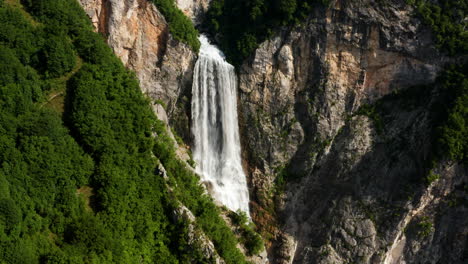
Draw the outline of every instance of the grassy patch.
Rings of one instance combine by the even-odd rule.
[[[83,62],[81,58],[77,57],[76,62],[77,62],[72,70],[64,75],[60,77],[53,79],[48,80],[47,87],[46,89],[50,91],[49,95],[46,97],[48,98],[46,102],[42,103],[41,107],[45,106],[46,107],[55,111],[63,114],[66,94],[67,89],[66,88],[67,81],[76,73],[77,73],[82,66]]]
[[[77,188],[76,194],[84,199],[85,205],[85,209],[90,212],[92,212],[93,211],[91,205],[91,196],[93,196],[93,188],[89,186],[83,186],[78,189]]]

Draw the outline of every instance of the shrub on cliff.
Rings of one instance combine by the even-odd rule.
[[[152,0],[158,9],[164,16],[169,25],[170,31],[175,39],[186,43],[197,53],[200,47],[200,43],[198,39],[198,32],[195,28],[190,19],[178,8],[173,0]]]
[[[423,22],[431,27],[437,47],[441,50],[452,56],[458,54],[466,54],[468,50],[468,33],[466,30],[468,23],[466,19],[466,15],[468,11],[468,2],[464,0],[439,0],[437,4],[426,0],[407,0],[408,3],[414,5]]]
[[[251,255],[259,254],[264,248],[263,240],[259,234],[255,232],[255,228],[254,223],[250,222],[245,212],[238,211],[236,212],[231,212],[228,214],[233,224],[239,228],[241,237],[241,241],[246,249],[248,254]]]
[[[229,61],[235,65],[238,65],[258,47],[258,44],[270,37],[279,27],[296,24],[307,17],[313,6],[328,4],[328,0],[276,0],[272,1],[262,0],[249,0],[245,1],[231,0],[213,0],[208,11],[205,25],[213,35],[219,33],[221,38],[221,48],[225,53]]]

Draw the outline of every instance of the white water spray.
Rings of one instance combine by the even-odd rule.
[[[196,170],[202,177],[214,199],[219,201],[230,209],[235,211],[239,209],[249,214],[249,200],[246,179],[241,163],[239,134],[237,114],[237,97],[236,93],[237,83],[234,67],[225,61],[223,53],[215,46],[210,44],[204,35],[199,37],[201,44],[198,60],[195,65],[192,92],[192,129],[195,141],[193,156],[197,165]]]

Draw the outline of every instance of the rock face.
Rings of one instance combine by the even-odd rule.
[[[431,103],[437,99],[437,92],[417,92],[417,98],[404,91],[413,91],[416,85],[432,83],[444,64],[450,61],[436,50],[429,30],[417,19],[405,0],[332,0],[328,8],[317,8],[303,24],[292,28],[285,28],[258,48],[239,70],[239,119],[245,162],[249,175],[252,218],[265,234],[272,235],[269,251],[270,263],[381,263],[388,264],[411,263],[464,263],[468,256],[468,171],[460,164],[441,162],[430,171],[432,116]],[[196,56],[187,46],[172,39],[163,16],[147,0],[80,0],[97,30],[107,37],[109,44],[127,67],[135,71],[144,92],[151,98],[167,105],[155,104],[154,111],[165,120],[189,143],[191,138],[190,127],[191,80]],[[205,0],[177,0],[177,5],[196,23],[200,22],[209,2]],[[210,243],[193,229],[193,240],[202,239],[206,254],[220,262]],[[182,207],[174,216],[192,219],[191,214]],[[379,106],[375,108],[364,106],[375,103]]]
[[[209,0],[176,0],[177,5],[184,13],[186,15],[192,20],[195,25],[198,25],[202,22],[204,15],[208,10],[209,5],[211,1]]]
[[[121,59],[124,65],[135,72],[139,80],[142,91],[152,99],[162,101],[166,106],[166,111],[169,118],[169,123],[186,139],[190,138],[189,124],[190,116],[190,106],[186,104],[190,101],[192,72],[197,55],[186,45],[173,39],[169,32],[169,28],[163,16],[149,0],[127,0],[123,1],[113,0],[80,0],[81,4],[90,18],[96,30],[106,37],[109,45],[117,56]]]
[[[466,254],[467,221],[467,208],[460,205],[445,210],[451,196],[466,196],[466,191],[455,191],[464,187],[468,181],[466,169],[457,164],[441,163],[434,169],[440,178],[429,186],[423,182],[429,172],[431,113],[428,105],[437,95],[425,96],[425,101],[410,109],[405,109],[407,102],[405,97],[389,100],[385,96],[433,82],[437,74],[448,60],[436,50],[429,31],[415,16],[411,7],[402,0],[389,0],[382,3],[368,0],[348,1],[332,1],[328,9],[316,9],[307,21],[299,26],[282,30],[276,36],[261,44],[252,57],[243,64],[239,74],[240,90],[239,103],[244,155],[249,164],[253,218],[267,232],[277,237],[269,254],[273,263],[441,263],[449,259],[451,263],[461,263]],[[382,105],[379,109],[380,121],[359,114],[362,107],[377,102]],[[423,226],[432,226],[425,237],[419,229]],[[287,187],[281,187],[284,178],[288,178]]]
[[[441,64],[441,60],[431,54],[438,54],[430,40],[430,36],[419,28],[420,21],[411,18],[411,9],[402,3],[381,7],[368,1],[335,1],[334,7],[326,11],[320,10],[303,26],[285,31],[261,45],[250,62],[245,63],[240,71],[240,101],[244,115],[245,131],[244,135],[251,144],[250,149],[254,152],[254,165],[268,175],[292,159],[294,155],[309,155],[313,161],[315,154],[303,153],[309,146],[333,137],[344,124],[348,114],[357,110],[362,104],[371,103],[394,90],[406,88],[413,85],[433,82]],[[282,144],[270,144],[276,142]]]

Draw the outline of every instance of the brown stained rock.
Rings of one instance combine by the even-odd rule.
[[[296,243],[278,241],[279,250],[273,251],[271,258],[280,263],[342,263],[348,262],[365,263],[381,263],[396,235],[393,231],[404,218],[399,209],[379,209],[362,216],[359,199],[368,199],[372,201],[370,208],[383,206],[372,199],[389,199],[402,191],[398,184],[407,180],[404,175],[421,172],[420,159],[427,155],[428,141],[427,134],[429,123],[425,112],[400,113],[401,109],[394,105],[395,119],[389,126],[392,131],[376,131],[374,119],[364,116],[353,116],[362,105],[373,103],[389,94],[423,84],[430,84],[449,59],[438,52],[427,28],[414,16],[413,9],[403,1],[396,0],[380,1],[361,0],[351,1],[332,1],[329,9],[316,8],[312,13],[310,19],[298,26],[286,28],[263,43],[239,69],[239,111],[244,157],[249,162],[251,197],[257,199],[254,215],[260,215],[270,207],[272,201],[264,201],[274,191],[278,168],[287,167],[287,174],[298,180],[290,181],[285,193],[276,197],[281,199],[276,213],[283,224],[282,231]],[[402,134],[410,138],[412,143],[403,145],[390,144],[394,149],[391,156],[381,145],[386,140],[400,140]],[[338,225],[352,215],[360,219],[348,223],[346,237],[340,234]],[[348,209],[339,207],[341,197],[351,195]],[[331,243],[328,257],[319,258],[321,248],[325,248],[326,242]],[[378,233],[379,229],[386,230],[384,234]]]
[[[123,1],[111,0],[80,0],[81,4],[92,21],[95,29],[105,36],[109,45],[117,56],[121,59],[125,66],[134,71],[139,80],[142,91],[152,99],[162,100],[167,106],[166,110],[170,123],[177,123],[175,119],[183,121],[176,129],[187,138],[189,134],[188,122],[190,115],[185,103],[179,103],[184,96],[190,97],[192,72],[197,55],[186,45],[173,39],[169,32],[168,25],[162,15],[149,0],[127,0]]]

